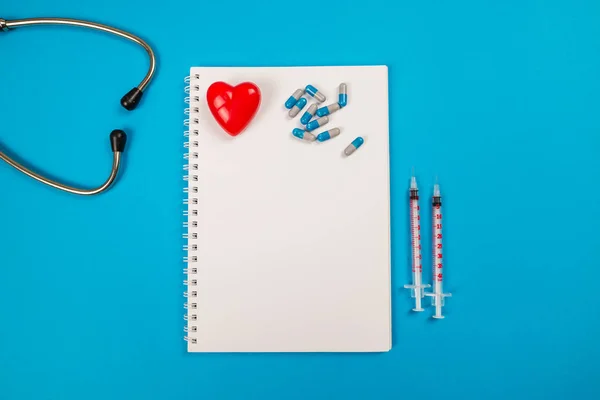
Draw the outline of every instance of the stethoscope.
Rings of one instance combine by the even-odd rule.
[[[34,25],[66,25],[82,27],[99,30],[113,34],[129,40],[143,47],[149,55],[150,63],[148,71],[141,83],[126,94],[121,100],[121,105],[130,111],[135,109],[142,97],[143,92],[150,82],[155,72],[156,66],[156,60],[152,48],[142,39],[134,35],[119,29],[102,24],[81,20],[62,18],[32,18],[8,21],[0,18],[0,30],[5,32],[15,28]],[[92,189],[82,189],[66,185],[46,177],[29,169],[8,156],[0,150],[0,158],[19,171],[40,182],[60,190],[79,195],[93,195],[101,193],[107,190],[115,180],[121,163],[121,155],[125,148],[127,136],[122,130],[114,130],[110,135],[110,140],[113,153],[113,160],[111,172],[108,178],[102,185]]]

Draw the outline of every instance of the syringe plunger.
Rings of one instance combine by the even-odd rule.
[[[412,285],[408,284],[403,287],[411,290],[411,298],[415,298],[415,307],[411,310],[418,312],[425,311],[422,307],[422,301],[421,299],[425,296],[424,289],[431,287],[429,284],[416,284]]]
[[[443,293],[435,292],[433,293],[425,293],[425,295],[431,297],[431,303],[435,308],[435,313],[432,317],[438,319],[443,319],[444,317],[442,314],[442,308],[445,304],[445,297],[452,297],[452,293]]]

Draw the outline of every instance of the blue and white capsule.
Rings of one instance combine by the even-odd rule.
[[[347,84],[342,82],[339,86],[339,91],[338,100],[339,106],[343,108],[347,105]]]
[[[290,110],[288,114],[292,118],[296,117],[301,110],[305,107],[307,103],[307,99],[303,97],[298,100],[298,101]]]
[[[297,128],[294,128],[292,132],[293,136],[297,137],[296,138],[310,142],[314,142],[316,139],[314,135],[301,129]]]
[[[300,120],[303,125],[304,125],[308,124],[315,114],[318,108],[317,104],[312,104],[303,115]]]
[[[309,122],[306,126],[306,130],[308,131],[312,131],[318,128],[323,126],[329,122],[329,117],[325,116]]]
[[[317,134],[316,140],[320,142],[323,142],[338,136],[340,134],[341,130],[338,128],[333,128],[329,130],[324,132],[323,132],[318,135]]]
[[[301,89],[297,89],[289,98],[285,103],[285,107],[288,109],[292,109],[292,108],[299,100],[303,95],[305,91]]]
[[[319,93],[318,89],[311,85],[307,85],[305,89],[305,92],[316,99],[318,102],[322,103],[326,101],[326,96],[320,92]]]
[[[330,105],[320,108],[316,111],[317,116],[321,117],[329,115],[340,109],[341,107],[338,103],[334,103]]]
[[[357,149],[361,147],[365,140],[361,137],[357,137],[357,138],[353,140],[351,144],[347,146],[343,153],[347,156],[348,156],[352,155]]]

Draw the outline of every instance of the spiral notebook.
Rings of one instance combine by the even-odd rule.
[[[388,76],[386,66],[347,67],[276,67],[262,68],[212,67],[192,68],[187,82],[186,161],[185,251],[187,344],[189,352],[382,352],[391,349],[390,207],[389,172]],[[341,135],[323,143],[302,141],[291,135],[292,129],[300,126],[299,117],[290,119],[283,104],[296,89],[312,84],[328,97],[325,105],[338,101],[337,88],[342,81],[348,84],[348,105],[332,115],[326,128],[341,127]],[[260,109],[247,129],[235,138],[227,135],[212,117],[206,101],[207,88],[218,80],[234,85],[247,81],[257,84],[263,94]],[[342,152],[358,135],[364,138],[364,145],[348,158]],[[310,105],[315,100],[307,96]]]

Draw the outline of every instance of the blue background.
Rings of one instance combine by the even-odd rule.
[[[0,35],[1,145],[48,173],[81,184],[96,185],[107,176],[111,156],[107,134],[121,126],[130,133],[124,173],[112,191],[94,198],[75,197],[40,185],[4,165],[0,165],[0,399],[175,399],[180,398],[217,399],[244,398],[269,399],[555,399],[600,397],[600,308],[596,284],[599,280],[600,166],[600,4],[596,1],[362,1],[303,4],[291,1],[272,5],[233,0],[228,3],[173,0],[161,3],[138,0],[71,1],[1,0],[1,17],[67,16],[114,24],[148,39],[159,54],[159,71],[140,108],[130,115],[119,107],[118,99],[142,78],[147,62],[144,52],[125,41],[98,33],[61,28],[29,28]],[[186,354],[183,340],[181,251],[183,78],[191,65],[344,65],[349,64],[389,64],[390,70],[392,235],[393,245],[393,350],[382,354]],[[408,292],[400,287],[409,281],[407,186],[413,165],[423,191],[423,221],[430,221],[429,199],[436,174],[444,192],[446,286],[455,296],[448,300],[445,321],[431,321],[429,312],[411,315]],[[424,247],[429,249],[429,223],[424,224]]]

